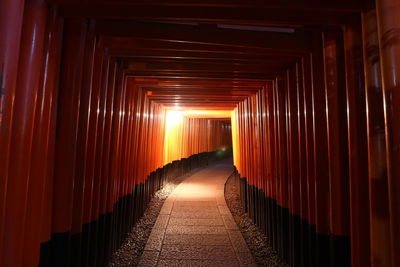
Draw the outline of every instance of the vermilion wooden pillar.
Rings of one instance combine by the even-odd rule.
[[[350,241],[349,234],[349,191],[348,152],[346,114],[346,89],[345,84],[344,61],[343,35],[340,28],[333,28],[324,30],[324,47],[325,77],[325,93],[326,105],[328,149],[329,155],[329,168],[330,204],[331,215],[330,216],[330,230],[333,248],[332,266],[346,266],[350,265],[349,245]]]
[[[388,201],[388,191],[385,132],[384,110],[380,64],[380,56],[377,25],[376,10],[371,10],[363,15],[363,29],[364,61],[366,92],[366,99],[368,134],[369,184],[370,202],[369,201],[370,213],[370,235],[362,234],[353,242],[353,246],[357,245],[358,249],[353,254],[353,266],[390,266],[390,231]],[[370,253],[371,257],[364,257]]]
[[[111,248],[109,251],[115,249],[117,241],[116,240],[116,225],[115,227],[117,213],[115,209],[114,210],[115,204],[118,199],[119,168],[118,168],[120,161],[121,124],[123,95],[123,91],[120,86],[121,81],[122,77],[121,65],[119,61],[116,65],[116,71],[114,83],[114,87],[115,93],[114,98],[114,102],[112,114],[112,124],[110,155],[110,168],[109,177],[110,185],[109,183],[108,202],[108,210],[112,215],[110,226],[111,228],[109,233],[106,233],[110,236],[110,240],[109,240]]]
[[[47,24],[43,63],[37,101],[32,151],[32,161],[31,174],[29,182],[27,209],[27,215],[25,224],[26,230],[26,235],[24,245],[24,266],[37,266],[39,263],[40,247],[40,243],[50,239],[51,223],[52,187],[53,175],[54,153],[55,128],[57,101],[57,90],[59,70],[59,63],[61,43],[62,20],[55,9],[51,9]]]
[[[114,98],[116,94],[115,87],[116,68],[117,68],[115,61],[110,59],[109,66],[109,77],[107,83],[107,104],[104,111],[105,115],[105,129],[103,151],[104,155],[105,155],[102,161],[103,168],[102,173],[102,185],[101,195],[100,212],[103,214],[111,213],[113,207],[109,203],[109,198],[111,182],[110,175],[110,154],[112,142],[113,116],[114,102],[115,102]]]
[[[139,182],[139,178],[137,174],[138,158],[139,157],[138,152],[140,144],[139,143],[139,134],[140,128],[141,108],[141,104],[140,106],[141,101],[144,96],[141,92],[133,82],[132,82],[130,86],[128,81],[128,88],[130,88],[130,90],[135,90],[135,93],[137,96],[135,104],[134,115],[133,113],[135,125],[134,126],[134,133],[133,140],[134,148],[133,152],[134,154],[132,158],[132,164],[133,168],[131,172],[131,176],[133,177],[133,189],[135,189],[136,184],[140,183]]]
[[[84,221],[83,220],[83,211],[85,203],[85,197],[86,181],[91,178],[86,176],[86,168],[88,161],[88,145],[89,119],[92,110],[90,105],[92,97],[92,87],[94,48],[95,44],[94,35],[94,25],[93,21],[88,21],[86,25],[87,32],[84,47],[84,52],[82,70],[82,77],[80,95],[79,112],[79,116],[77,134],[77,144],[75,160],[74,187],[73,202],[72,225],[71,231],[72,237],[72,265],[79,267],[81,258],[83,254],[82,235]]]
[[[140,89],[141,88],[136,88],[139,97],[136,104],[137,104],[136,125],[135,141],[137,145],[135,149],[135,169],[134,174],[136,189],[136,193],[139,194],[139,190],[142,183],[143,183],[142,178],[140,174],[141,169],[143,165],[141,161],[142,157],[143,141],[142,143],[143,128],[144,114],[145,110],[144,108],[145,96]],[[140,203],[136,203],[135,218],[138,218],[140,212],[139,209]],[[141,166],[141,168],[138,167]]]
[[[273,233],[272,205],[275,193],[273,186],[276,182],[271,164],[274,161],[273,150],[275,146],[273,142],[273,135],[271,131],[274,127],[273,122],[273,90],[266,84],[266,88],[259,91],[258,94],[258,109],[259,109],[257,118],[259,126],[259,148],[260,152],[259,157],[259,168],[260,178],[259,185],[262,191],[265,192],[260,199],[259,210],[260,208],[260,227],[265,230],[270,237],[272,242],[274,240]],[[268,194],[268,181],[272,181],[271,182]],[[271,149],[267,150],[268,145]],[[266,199],[268,201],[262,201]]]
[[[399,40],[400,22],[399,18],[400,10],[400,1],[396,0],[377,0],[377,7],[379,39],[381,55],[381,65],[383,86],[384,104],[385,124],[387,159],[388,179],[389,202],[391,241],[391,248],[392,266],[400,266],[400,194],[400,99],[400,87],[399,83],[400,75],[400,44]]]
[[[23,246],[25,235],[25,223],[29,190],[28,189],[31,167],[32,142],[37,101],[37,94],[39,86],[43,54],[44,37],[46,25],[47,13],[47,5],[41,0],[31,0],[26,2],[24,13],[20,54],[18,65],[18,73],[17,88],[15,94],[15,103],[13,117],[14,122],[11,129],[10,149],[9,160],[5,215],[3,247],[4,254],[1,262],[3,266],[22,266],[23,253]],[[41,203],[35,203],[35,205],[41,205]]]
[[[299,150],[300,152],[299,139],[299,127],[298,92],[299,82],[297,73],[298,64],[296,63],[288,72],[288,83],[289,87],[288,94],[288,116],[287,120],[288,124],[290,145],[289,153],[290,157],[289,164],[289,177],[290,185],[289,189],[291,194],[291,210],[291,236],[292,240],[291,255],[292,253],[291,262],[292,266],[299,266],[301,256],[298,250],[300,247],[299,240],[300,242],[300,206],[301,202],[300,195],[300,182],[301,176]]]
[[[129,179],[128,180],[127,171],[130,166],[127,159],[128,155],[129,147],[129,129],[131,121],[129,118],[130,114],[129,110],[131,105],[132,99],[132,91],[126,87],[126,77],[124,74],[122,82],[122,85],[124,92],[123,120],[122,146],[121,155],[121,173],[120,171],[121,182],[119,196],[122,199],[124,210],[127,209],[128,202],[126,197],[128,194],[127,184]],[[122,234],[126,231],[126,223],[128,219],[127,216],[125,220],[123,214],[122,217],[120,227]],[[147,140],[150,142],[152,140]]]
[[[43,200],[43,210],[41,218],[41,241],[46,242],[50,240],[52,229],[52,216],[53,194],[53,182],[55,146],[58,102],[58,91],[61,50],[62,39],[63,18],[60,17],[56,9],[51,9],[51,14],[48,20],[48,26],[46,34],[46,41],[45,56],[43,68],[41,85],[45,94],[42,111],[44,116],[48,116],[49,121],[43,131],[43,138],[45,138],[46,130],[47,130],[48,137],[47,141],[48,143],[45,190]],[[48,120],[43,117],[43,121]]]
[[[289,244],[287,243],[288,237],[288,219],[290,203],[289,202],[289,184],[288,179],[289,174],[288,169],[288,144],[286,140],[287,134],[286,109],[285,101],[287,93],[287,84],[285,81],[285,76],[283,75],[282,77],[278,77],[277,82],[277,96],[278,118],[278,123],[279,131],[278,129],[280,158],[279,162],[280,178],[281,183],[280,190],[280,200],[278,203],[281,208],[280,213],[281,225],[280,223],[279,239],[281,240],[280,249],[282,257],[287,259],[289,257],[288,252],[288,248]]]
[[[305,135],[305,142],[306,150],[305,155],[306,165],[306,177],[305,181],[306,185],[306,191],[308,203],[307,204],[307,208],[308,230],[309,235],[308,242],[308,263],[310,267],[315,266],[315,262],[313,259],[315,251],[315,228],[316,224],[315,217],[315,175],[314,168],[315,170],[314,161],[314,143],[313,113],[313,102],[312,67],[311,63],[312,55],[310,54],[303,57],[302,61],[304,94],[304,105]]]
[[[268,102],[261,102],[262,108],[263,109],[267,110],[269,119],[269,128],[270,130],[269,134],[270,144],[270,149],[268,152],[270,159],[270,166],[267,166],[270,168],[272,184],[271,189],[272,194],[270,206],[271,206],[270,218],[272,226],[271,242],[275,250],[277,249],[277,195],[279,181],[278,172],[278,154],[277,134],[276,99],[276,92],[275,87],[277,85],[267,84],[266,89],[267,94],[268,92]],[[266,151],[266,147],[261,142],[261,146],[262,151]],[[264,122],[264,117],[262,115],[260,118],[262,126]],[[265,133],[266,130],[263,126],[263,131],[261,134],[261,138]],[[263,161],[261,161],[259,166],[264,166]]]
[[[292,224],[291,215],[293,212],[293,205],[292,182],[293,173],[292,168],[292,156],[291,149],[292,145],[291,138],[291,132],[290,109],[290,86],[291,88],[290,79],[290,71],[286,70],[284,78],[285,83],[284,104],[284,112],[286,128],[285,134],[286,142],[287,174],[287,178],[286,183],[284,186],[287,191],[287,218],[285,223],[284,232],[285,236],[282,238],[287,242],[285,245],[286,252],[284,257],[286,261],[290,264],[292,264],[292,232]]]
[[[98,153],[96,145],[98,129],[99,106],[100,98],[100,84],[102,72],[103,50],[101,46],[97,41],[97,37],[95,35],[93,39],[90,38],[89,41],[95,43],[94,47],[90,44],[91,48],[94,52],[92,65],[87,86],[91,91],[91,96],[89,106],[90,111],[88,115],[88,135],[86,156],[85,177],[84,193],[83,212],[83,248],[82,252],[84,256],[82,265],[91,265],[88,264],[90,257],[90,238],[94,236],[94,229],[95,223],[91,220],[93,208],[93,195],[95,192],[94,187],[98,185],[98,183],[94,184],[94,173],[96,153]],[[91,21],[90,30],[94,27],[95,23]]]
[[[305,111],[305,104],[304,100],[305,88],[304,76],[303,72],[304,68],[303,66],[304,62],[303,57],[296,67],[296,73],[298,81],[297,92],[298,113],[299,151],[299,164],[300,168],[299,175],[300,207],[300,246],[299,250],[300,256],[300,266],[310,266],[308,254],[309,250],[308,249],[309,236],[308,229],[309,224],[308,211],[307,170],[307,158],[306,154],[307,150],[306,141],[306,123],[305,118],[307,114]]]
[[[360,15],[355,15],[353,19],[345,26],[344,31],[346,82],[347,106],[348,139],[349,159],[350,189],[350,227],[352,244],[351,247],[352,255],[356,256],[365,257],[365,255],[360,255],[358,248],[359,238],[369,232],[369,206],[365,203],[369,203],[368,180],[368,146],[366,116],[365,89],[364,78],[362,36],[361,21]]]
[[[95,65],[99,64],[101,67],[101,70],[94,79],[94,86],[99,86],[99,98],[98,107],[95,109],[98,117],[97,120],[96,145],[95,143],[96,150],[94,163],[93,200],[92,207],[90,211],[90,221],[94,222],[95,229],[91,230],[90,241],[91,249],[89,255],[89,265],[93,266],[102,264],[98,257],[104,253],[99,250],[103,250],[102,235],[101,229],[103,229],[104,215],[100,211],[100,205],[101,199],[106,195],[102,193],[103,182],[102,177],[103,167],[102,160],[105,156],[103,152],[105,141],[104,143],[105,125],[105,112],[108,94],[107,93],[107,85],[109,77],[109,58],[104,53],[104,49],[101,40],[98,40],[96,47],[96,55]],[[101,59],[101,64],[98,63]]]
[[[90,63],[84,68],[88,68],[87,74],[84,80],[84,88],[91,91],[87,115],[88,130],[87,134],[85,162],[86,162],[84,172],[85,182],[83,194],[83,212],[82,221],[83,225],[82,230],[82,265],[87,266],[89,259],[89,244],[91,228],[91,215],[93,196],[93,189],[94,185],[93,181],[94,177],[94,168],[96,152],[97,128],[97,123],[99,114],[100,86],[99,84],[102,66],[102,62],[103,52],[99,45],[96,44],[97,40],[93,33],[95,25],[94,21],[90,19],[89,30],[88,47],[89,61]]]
[[[328,163],[329,157],[327,138],[327,128],[326,105],[324,86],[324,78],[320,71],[324,69],[323,52],[323,44],[321,34],[317,32],[314,36],[314,50],[312,55],[313,99],[313,109],[314,141],[315,193],[315,207],[316,229],[316,253],[314,254],[316,258],[316,266],[329,266],[330,258],[329,252],[330,250],[330,231],[329,214],[331,213],[329,205],[330,198],[329,181],[329,167]]]
[[[102,215],[102,219],[103,223],[101,231],[101,236],[99,241],[100,245],[99,254],[101,255],[100,262],[104,263],[108,255],[110,248],[110,225],[112,208],[112,204],[110,204],[110,194],[111,186],[113,182],[110,177],[110,172],[111,168],[110,161],[111,157],[110,152],[112,148],[113,112],[116,93],[115,88],[115,82],[117,65],[115,60],[110,59],[109,64],[109,77],[107,81],[107,104],[105,108],[105,128],[103,150],[104,156],[102,160],[102,184],[101,193],[100,212]]]
[[[19,59],[20,46],[24,7],[24,0],[5,0],[0,2],[0,177],[2,177],[0,180],[0,236],[4,236],[4,225],[8,174],[9,154],[11,135],[11,129],[13,121],[13,113],[17,75],[17,71]],[[2,239],[0,242],[0,259],[3,259],[4,247],[4,243]]]
[[[87,24],[86,20],[77,20],[67,19],[64,23],[64,42],[62,58],[62,65],[60,71],[59,99],[64,99],[58,103],[58,120],[56,138],[55,169],[54,173],[53,222],[52,226],[53,232],[53,255],[55,263],[61,266],[67,266],[69,257],[69,249],[68,245],[72,223],[73,213],[75,166],[75,160],[77,149],[77,139],[79,115],[79,109],[81,94],[84,52],[87,28]]]

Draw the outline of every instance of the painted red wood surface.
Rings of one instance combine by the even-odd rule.
[[[2,266],[19,266],[23,264],[24,247],[25,239],[32,244],[36,244],[38,240],[26,233],[33,230],[25,226],[25,220],[31,220],[38,230],[39,223],[35,220],[36,212],[40,212],[41,204],[40,197],[43,184],[42,176],[37,176],[36,170],[32,164],[32,158],[37,152],[38,147],[33,146],[35,123],[35,114],[38,107],[37,95],[39,90],[43,55],[47,15],[47,8],[45,2],[40,0],[26,2],[24,8],[24,15],[22,29],[21,42],[16,85],[13,114],[13,123],[10,127],[11,131],[10,148],[7,185],[7,194],[5,198],[4,220],[3,249]],[[33,207],[28,205],[28,201],[34,202]],[[30,182],[30,179],[38,179]]]
[[[183,173],[187,163],[200,164],[209,151],[224,150],[232,144],[234,163],[241,178],[243,200],[251,217],[268,235],[274,248],[291,266],[400,266],[400,194],[400,120],[398,16],[399,4],[397,0],[303,1],[235,1],[235,6],[225,1],[206,1],[199,5],[192,1],[182,0],[170,5],[160,1],[122,1],[4,0],[0,2],[0,242],[0,266],[46,266],[45,255],[48,247],[69,266],[95,266],[103,264],[121,243],[124,235],[141,214],[152,193],[170,177]],[[172,126],[167,122],[170,110],[179,111],[186,110],[232,112],[232,116],[199,117],[183,115],[170,140],[165,136]],[[251,25],[251,30],[238,30],[233,28]]]

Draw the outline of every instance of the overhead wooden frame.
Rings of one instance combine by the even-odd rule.
[[[107,20],[101,19],[96,21],[95,32],[99,41],[104,45],[107,55],[120,63],[125,77],[134,80],[135,85],[143,91],[151,101],[159,103],[168,108],[175,108],[210,109],[215,108],[232,110],[238,104],[264,87],[266,83],[270,82],[283,73],[285,69],[313,50],[315,44],[309,40],[319,34],[318,30],[297,30],[286,32],[264,32],[248,31],[220,28],[214,25],[178,25],[151,21],[151,22],[119,20]],[[176,86],[177,81],[181,86]]]
[[[127,84],[133,86],[132,90],[140,88],[144,95],[151,101],[161,104],[165,107],[171,109],[224,110],[232,110],[236,105],[265,87],[265,81],[239,80],[234,81],[227,79],[187,79],[181,78],[177,79],[169,78],[131,77]]]
[[[267,1],[257,0],[241,0],[231,1],[223,0],[215,1],[209,0],[205,1],[187,0],[164,1],[160,0],[146,1],[134,1],[126,0],[122,1],[102,0],[104,1],[94,0],[83,1],[75,0],[48,0],[49,3],[56,4],[62,7],[62,14],[68,16],[80,16],[101,18],[124,18],[135,19],[139,18],[148,20],[153,19],[157,19],[205,21],[256,21],[274,23],[279,22],[280,24],[289,23],[298,23],[301,19],[304,22],[322,24],[330,19],[341,17],[334,15],[334,12],[357,12],[371,8],[374,4],[374,1],[354,0],[321,1],[317,0],[305,0],[301,1],[293,0],[271,0]],[[295,15],[300,10],[305,13],[303,16]],[[319,11],[320,16],[308,16]],[[320,14],[322,10],[325,14]]]

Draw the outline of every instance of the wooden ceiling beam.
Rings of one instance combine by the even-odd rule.
[[[167,41],[173,43],[185,43],[234,47],[242,49],[251,49],[255,48],[270,49],[281,51],[289,50],[290,51],[307,52],[311,51],[310,38],[313,38],[313,32],[297,30],[293,33],[259,32],[240,31],[213,27],[208,27],[181,25],[176,25],[118,20],[98,20],[96,23],[96,34],[101,36],[132,37],[151,40]]]
[[[111,53],[115,49],[121,51],[127,51],[128,55],[135,52],[129,52],[132,51],[138,51],[140,50],[148,53],[160,51],[173,53],[177,52],[188,53],[199,53],[211,55],[215,55],[223,53],[232,55],[233,56],[261,56],[286,57],[297,58],[309,52],[282,50],[282,47],[273,47],[268,48],[264,47],[250,48],[237,47],[218,45],[187,43],[182,42],[178,43],[164,40],[165,41],[157,40],[149,40],[132,37],[106,37],[104,36],[100,39]]]
[[[245,88],[252,87],[250,88],[264,87],[269,82],[264,81],[242,80],[220,79],[203,79],[178,79],[170,77],[157,78],[147,77],[129,77],[128,83],[129,81],[136,86],[151,86],[157,88],[165,87],[173,87],[175,88],[193,86],[207,86],[229,88]]]
[[[133,87],[140,88],[143,94],[151,101],[162,105],[167,108],[194,109],[216,109],[231,110],[237,106],[237,104],[243,101],[263,88],[267,85],[268,81],[237,80],[223,79],[182,79],[143,77],[128,77],[127,85]]]
[[[131,71],[144,71],[167,72],[208,72],[215,73],[219,72],[248,73],[273,73],[280,72],[284,71],[287,66],[288,65],[278,62],[259,64],[238,64],[210,62],[207,63],[203,62],[197,62],[173,61],[169,62],[155,61],[148,62],[136,61],[129,61],[124,63],[124,69]]]
[[[188,96],[184,94],[177,94],[161,96],[148,96],[149,99],[157,100],[172,101],[199,101],[201,102],[205,100],[211,101],[210,100],[219,102],[220,101],[241,101],[247,98],[249,96],[241,96],[229,95],[229,94],[225,96],[215,96],[209,93],[204,93],[204,94],[196,96]]]
[[[204,53],[199,55],[197,54],[194,56],[187,53],[183,54],[178,52],[174,53],[162,51],[158,51],[155,53],[138,53],[137,51],[127,51],[121,53],[118,55],[111,53],[110,56],[118,58],[124,61],[141,62],[145,63],[160,62],[185,62],[192,63],[190,62],[207,63],[220,63],[243,64],[272,64],[287,65],[292,63],[297,60],[297,58],[289,57],[263,56],[235,56],[228,54],[222,54],[208,55]],[[130,52],[130,55],[126,55]]]
[[[129,16],[129,11],[134,11],[134,8],[147,7],[154,9],[158,8],[162,8],[173,14],[172,10],[167,8],[232,8],[275,9],[284,9],[301,10],[324,11],[357,12],[371,8],[374,4],[374,0],[332,0],[328,1],[312,0],[224,0],[205,0],[201,1],[195,0],[176,0],[172,1],[154,0],[88,0],[84,1],[78,0],[48,0],[49,3],[56,4],[69,9],[76,7],[81,7],[81,10],[75,10],[79,12],[92,10],[92,15],[97,14],[101,16],[111,16],[106,11],[113,7],[120,7],[113,9],[112,15],[119,17],[124,15]],[[151,9],[148,9],[148,12],[142,12],[145,14],[152,14]],[[90,8],[82,8],[84,7],[92,7]],[[134,14],[141,14],[132,12]]]
[[[240,91],[228,90],[224,90],[215,88],[211,89],[192,89],[185,88],[179,91],[175,90],[176,91],[166,90],[149,90],[150,93],[148,95],[152,97],[166,97],[172,95],[176,95],[183,94],[188,97],[200,97],[205,94],[210,93],[211,93],[216,97],[234,96],[237,97],[246,97],[253,94],[259,90]]]
[[[195,73],[179,72],[163,72],[141,71],[125,71],[125,75],[133,77],[156,78],[163,78],[186,79],[196,79],[200,78],[207,79],[221,79],[244,80],[252,80],[273,81],[278,76],[282,74],[282,72],[270,73],[254,73],[250,74],[236,73],[221,73],[199,72]]]

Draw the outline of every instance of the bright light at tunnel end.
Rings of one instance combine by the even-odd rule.
[[[198,110],[194,109],[181,109],[182,107],[178,108],[165,109],[165,125],[164,148],[164,164],[168,164],[174,160],[182,158],[186,150],[183,149],[182,140],[185,131],[189,131],[184,127],[185,123],[189,123],[189,119],[207,119],[214,120],[231,121],[232,114],[232,110],[220,110],[214,109],[208,110],[202,109]],[[212,151],[216,151],[216,157],[224,157],[231,149],[225,145],[221,144],[218,146],[220,147],[214,146]],[[226,128],[228,128],[225,122],[218,125],[220,128],[221,134],[227,134]],[[209,128],[211,124],[207,122],[204,127]],[[201,149],[207,149],[204,145]],[[207,146],[212,145],[207,143]]]
[[[229,110],[200,110],[182,109],[181,107],[177,107],[177,108],[167,110],[167,117],[169,113],[181,114],[182,116],[189,117],[194,117],[199,118],[197,117],[206,118],[223,118],[230,119],[231,117],[231,111]]]
[[[171,127],[176,125],[180,123],[183,119],[183,115],[182,112],[173,110],[168,110],[166,114],[166,123],[167,127]]]

